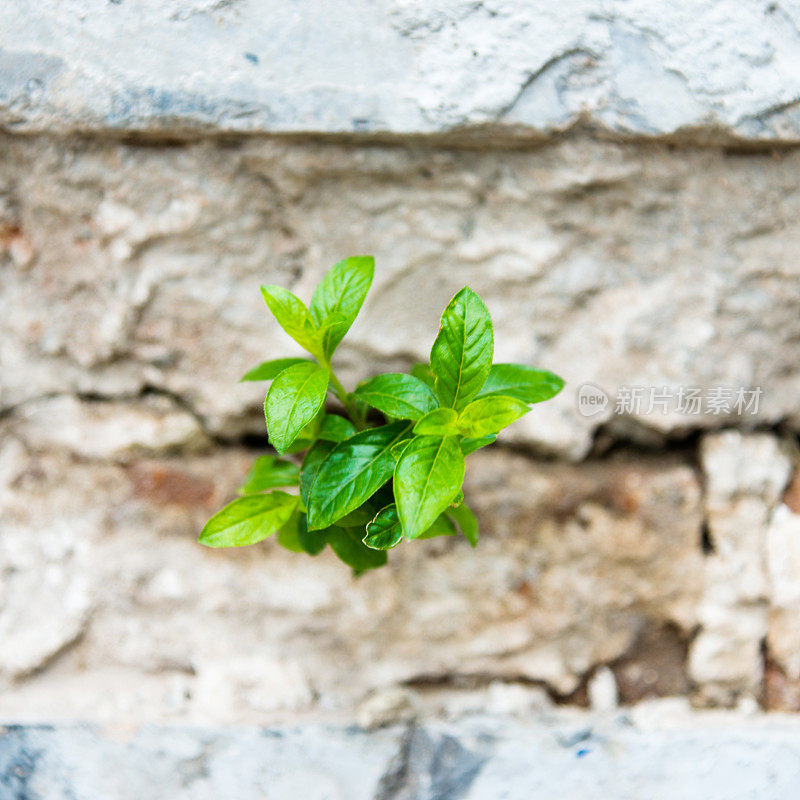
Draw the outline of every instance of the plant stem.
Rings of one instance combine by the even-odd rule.
[[[342,404],[350,417],[351,420],[358,430],[364,429],[365,420],[359,415],[357,405],[354,399],[348,394],[339,380],[334,373],[329,364],[327,365],[330,377],[330,382],[334,389],[336,396]]]

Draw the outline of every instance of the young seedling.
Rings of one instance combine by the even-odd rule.
[[[446,306],[428,363],[415,365],[408,374],[387,373],[365,380],[352,392],[347,392],[330,367],[332,356],[357,316],[372,283],[375,259],[357,255],[334,265],[315,290],[309,306],[278,285],[261,287],[267,305],[284,331],[312,355],[312,359],[284,358],[266,361],[245,374],[243,381],[271,381],[264,405],[269,441],[280,456],[264,455],[256,459],[235,500],[210,518],[198,540],[209,547],[248,546],[276,533],[279,544],[292,551],[317,555],[327,546],[357,574],[387,563],[387,551],[405,541],[462,533],[474,548],[478,540],[478,525],[462,494],[466,456],[495,441],[498,432],[528,412],[532,404],[550,399],[562,389],[565,381],[548,371],[515,364],[493,364],[493,329],[489,312],[480,297],[466,286]],[[330,392],[340,403],[346,416],[327,410],[326,399]]]

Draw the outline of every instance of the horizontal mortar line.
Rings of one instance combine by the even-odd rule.
[[[0,135],[21,139],[45,138],[59,141],[70,140],[121,143],[136,146],[159,148],[179,148],[203,142],[247,142],[255,140],[273,141],[299,145],[316,144],[336,146],[415,148],[425,150],[501,151],[534,150],[560,142],[584,138],[630,146],[667,146],[684,151],[733,148],[741,155],[790,151],[800,148],[800,137],[788,138],[747,137],[720,125],[688,126],[669,133],[647,135],[612,129],[579,116],[573,122],[558,129],[542,130],[491,123],[434,132],[403,132],[381,131],[358,132],[296,131],[241,131],[234,129],[197,128],[190,126],[177,126],[172,130],[138,128],[82,127],[21,129],[0,124]]]
[[[577,461],[562,456],[548,448],[522,442],[496,441],[491,447],[512,454],[516,454],[535,461],[565,463],[594,463],[606,461],[620,453],[627,453],[647,456],[680,454],[688,457],[696,453],[702,436],[732,430],[744,433],[768,433],[779,438],[789,436],[800,437],[800,431],[790,427],[788,418],[772,423],[766,422],[754,425],[740,425],[722,424],[717,427],[695,427],[682,429],[678,432],[666,433],[657,429],[645,428],[647,432],[655,433],[661,438],[661,442],[647,443],[610,434],[610,442],[603,452],[588,455]],[[148,384],[138,392],[107,394],[88,392],[49,392],[29,398],[19,403],[0,409],[0,422],[10,421],[28,406],[38,402],[66,397],[89,403],[137,402],[150,397],[163,397],[172,401],[177,408],[191,415],[197,422],[203,433],[218,450],[231,449],[257,450],[263,437],[263,449],[271,449],[266,432],[262,434],[249,432],[237,436],[227,437],[211,431],[204,416],[194,409],[185,397],[168,389]],[[595,432],[595,437],[608,432],[600,425]],[[169,452],[178,456],[183,450],[180,446]],[[331,408],[338,409],[338,405],[332,403]]]

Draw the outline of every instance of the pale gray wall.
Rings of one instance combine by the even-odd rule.
[[[543,136],[569,127],[580,120],[610,131],[640,136],[668,135],[688,129],[707,129],[720,136],[773,141],[796,141],[800,132],[798,66],[800,7],[796,0],[766,1],[564,0],[560,2],[445,0],[355,0],[348,2],[245,0],[17,0],[5,4],[0,49],[0,123],[24,131],[201,129],[207,131],[440,133],[467,127],[516,128]]]

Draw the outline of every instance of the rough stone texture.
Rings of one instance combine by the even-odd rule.
[[[772,592],[776,592],[775,629],[783,659],[791,657],[786,648],[797,638],[796,624],[781,632],[781,622],[792,601],[787,585],[796,586],[799,576],[797,560],[789,561],[793,548],[781,558],[776,554],[787,534],[780,522],[769,520],[792,473],[792,461],[776,438],[768,434],[742,434],[736,430],[705,436],[701,449],[708,531],[714,551],[706,560],[706,588],[698,612],[702,629],[692,645],[689,663],[690,675],[701,687],[706,699],[715,702],[730,702],[741,694],[758,695],[762,686],[764,663],[761,648],[767,634]]]
[[[438,0],[393,0],[378,4],[364,0],[324,6],[308,0],[287,5],[276,0],[140,0],[136,3],[92,0],[14,0],[4,11],[0,72],[0,125],[23,131],[140,130],[173,134],[180,130],[245,131],[437,133],[475,129],[478,135],[499,129],[546,136],[582,121],[620,134],[656,136],[700,128],[721,136],[773,141],[797,141],[800,137],[796,74],[800,29],[800,7],[792,0],[770,3],[612,0],[602,3],[579,0],[548,5],[520,0]]]
[[[196,418],[164,397],[144,397],[137,401],[81,401],[71,396],[60,396],[33,401],[24,405],[14,417],[9,431],[22,439],[33,449],[42,450],[63,448],[81,457],[122,460],[143,454],[156,454],[174,451],[189,453],[209,447],[209,442]]]
[[[694,692],[699,702],[728,704],[758,696],[770,707],[794,708],[798,645],[794,517],[800,510],[796,487],[779,503],[794,457],[783,447],[800,425],[800,293],[791,253],[800,238],[800,154],[771,156],[571,140],[533,150],[478,151],[245,140],[154,147],[131,143],[4,136],[0,141],[0,254],[3,313],[0,318],[2,528],[0,538],[0,665],[0,711],[10,717],[249,722],[302,712],[358,707],[373,721],[416,714],[416,706],[392,701],[410,689],[441,713],[491,702],[536,706],[541,688],[568,702],[611,704],[610,669],[621,702]],[[237,553],[209,553],[193,541],[205,518],[225,500],[253,457],[236,443],[243,434],[263,435],[262,387],[235,383],[246,368],[272,355],[294,352],[262,306],[257,284],[279,282],[306,296],[333,259],[362,250],[379,256],[375,289],[337,360],[346,383],[426,357],[442,306],[466,282],[486,297],[497,324],[497,359],[541,364],[565,374],[569,389],[509,431],[506,439],[562,461],[532,461],[504,450],[474,456],[468,489],[487,534],[476,554],[459,541],[421,543],[397,555],[390,569],[354,582],[328,554],[314,560],[279,552],[273,543]],[[579,414],[574,394],[585,380],[614,392],[620,385],[762,386],[758,415]],[[691,443],[672,456],[657,447],[700,428],[736,428],[704,439],[698,476]],[[628,439],[645,443],[653,454],[595,455]],[[782,423],[782,437],[745,430]],[[716,552],[701,551],[703,522]]]
[[[329,551],[315,559],[282,551],[274,541],[241,550],[213,551],[194,541],[204,519],[230,495],[253,455],[232,447],[206,455],[152,458],[131,456],[119,463],[75,457],[65,448],[27,454],[21,440],[3,430],[0,454],[3,476],[0,574],[8,576],[1,599],[0,714],[7,719],[85,719],[109,722],[164,720],[224,723],[255,722],[305,711],[352,710],[371,693],[405,684],[435,702],[436,688],[480,687],[497,680],[539,684],[562,696],[574,691],[596,664],[609,663],[627,655],[646,629],[673,625],[687,637],[697,622],[695,610],[702,586],[701,500],[697,475],[680,459],[618,457],[577,465],[538,462],[498,451],[474,454],[466,489],[483,522],[484,536],[476,552],[462,539],[432,540],[393,550],[389,567],[354,580]],[[42,593],[43,563],[61,581]]]
[[[496,324],[497,360],[515,360],[556,369],[570,382],[559,398],[538,408],[509,431],[510,440],[570,458],[583,458],[604,424],[615,438],[634,438],[643,430],[676,437],[696,428],[784,424],[799,428],[800,269],[791,254],[800,242],[800,151],[774,156],[620,145],[577,139],[531,151],[483,152],[248,141],[154,147],[108,142],[5,137],[0,139],[0,260],[3,276],[0,328],[0,407],[7,409],[41,398],[67,394],[129,401],[149,389],[179,401],[211,435],[231,438],[246,432],[263,434],[263,386],[235,385],[243,371],[267,357],[295,351],[264,308],[258,283],[280,283],[307,297],[324,270],[342,255],[368,251],[378,256],[375,288],[337,360],[346,381],[427,358],[443,305],[466,282],[486,298]],[[587,418],[577,412],[576,392],[588,380],[615,394],[621,386],[762,387],[758,414],[632,414],[624,427],[611,404],[601,413]],[[191,418],[181,437],[195,438]]]
[[[796,457],[785,446],[800,427],[800,294],[793,250],[800,239],[800,154],[765,155],[569,140],[532,150],[479,151],[246,140],[150,146],[104,140],[0,137],[0,438],[0,642],[0,712],[8,718],[237,722],[358,708],[371,725],[417,715],[416,699],[446,716],[457,709],[541,705],[543,691],[567,702],[608,706],[657,695],[692,694],[700,703],[762,702],[771,709],[799,707],[797,521],[800,491],[794,483],[779,502]],[[306,295],[332,260],[360,250],[379,256],[375,289],[336,362],[346,383],[426,357],[445,301],[466,282],[486,297],[496,322],[497,358],[550,366],[568,378],[568,390],[510,430],[505,440],[561,460],[535,460],[501,450],[472,457],[468,489],[487,533],[475,554],[461,541],[418,543],[393,557],[391,569],[353,581],[328,554],[313,560],[280,552],[273,543],[236,553],[210,553],[193,541],[205,518],[228,498],[252,457],[238,437],[263,434],[262,387],[235,383],[246,368],[269,356],[294,352],[262,306],[257,284],[276,281]],[[578,414],[575,391],[586,380],[614,392],[619,386],[762,386],[757,415]],[[725,428],[703,438],[699,460],[691,439],[673,454],[659,448],[695,430]],[[702,553],[703,523],[715,552]],[[780,434],[747,431],[780,424]],[[627,439],[652,449],[643,456]]]
[[[800,681],[800,580],[800,515],[791,510],[787,504],[781,504],[774,512],[767,531],[766,548],[768,574],[770,585],[770,609],[767,642],[770,653],[789,679],[795,682]]]
[[[467,718],[455,724],[436,723],[368,732],[329,725],[234,729],[149,728],[123,732],[76,726],[0,728],[0,790],[5,800],[138,800],[145,797],[168,797],[172,800],[246,800],[347,799],[358,800],[481,800],[500,797],[512,800],[549,797],[669,800],[676,797],[701,797],[705,800],[790,800],[795,797],[800,773],[800,727],[796,719],[731,716],[724,718],[660,712],[636,717],[595,717],[563,713],[521,723],[497,717]]]

